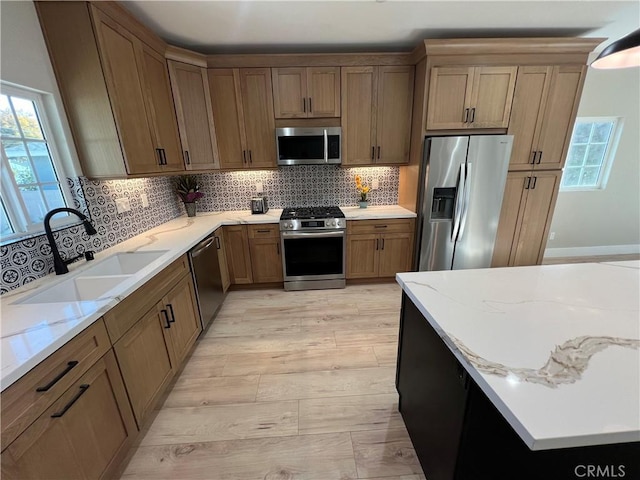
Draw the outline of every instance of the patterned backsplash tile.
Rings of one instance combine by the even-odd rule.
[[[249,210],[250,198],[256,195],[256,183],[262,183],[264,192],[272,209],[290,206],[356,206],[359,199],[354,180],[356,174],[360,175],[364,184],[371,186],[374,179],[378,180],[379,188],[369,193],[370,205],[395,205],[398,200],[399,167],[341,168],[337,166],[295,166],[266,171],[243,171],[199,174],[202,192],[206,195],[198,202],[198,211]],[[161,177],[121,180],[93,181],[82,177],[68,180],[74,196],[75,207],[89,216],[99,234],[89,237],[80,224],[54,232],[54,237],[64,258],[81,254],[88,250],[101,251],[184,214],[184,207],[174,194],[171,177]],[[53,261],[46,235],[39,235],[0,247],[0,265],[2,273],[0,295],[53,272]],[[120,215],[116,210],[116,198],[129,197],[131,210]],[[149,207],[143,209],[140,194],[147,194]]]

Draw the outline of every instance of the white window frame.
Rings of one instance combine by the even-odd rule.
[[[4,153],[4,149],[0,149],[1,154],[0,163],[0,182],[2,182],[2,198],[7,215],[15,231],[11,234],[3,235],[0,241],[2,245],[39,235],[44,233],[44,224],[40,222],[35,223],[30,221],[26,214],[26,207],[20,194],[7,158]],[[67,183],[68,174],[63,163],[51,128],[50,117],[53,114],[45,104],[44,97],[48,93],[0,82],[0,90],[2,94],[23,98],[34,102],[39,122],[54,168],[65,204],[68,208],[74,208],[74,199]],[[60,215],[51,219],[51,229],[57,229],[78,223],[78,219],[73,215],[64,216]]]
[[[609,122],[613,123],[612,130],[604,153],[597,184],[593,186],[585,186],[581,185],[575,186],[564,186],[561,179],[560,192],[579,192],[604,190],[607,184],[623,128],[624,120],[622,117],[577,117],[572,132],[572,138],[567,155],[571,148],[573,141],[573,135],[578,124],[581,123],[605,123]],[[566,172],[567,166],[566,164],[563,170],[563,177]]]

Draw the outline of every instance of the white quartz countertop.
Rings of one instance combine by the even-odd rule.
[[[483,391],[528,446],[535,450],[640,441],[640,261],[428,272],[402,273],[396,276],[403,289]]]
[[[282,209],[271,209],[265,214],[253,215],[248,211],[200,213],[195,217],[179,217],[144,233],[96,254],[93,262],[80,261],[69,266],[70,274],[58,276],[51,274],[14,291],[5,294],[0,297],[0,332],[1,376],[0,383],[2,391],[83,330],[179,257],[183,255],[205,237],[222,225],[278,223]],[[167,251],[163,255],[96,301],[30,304],[14,304],[39,291],[64,281],[73,274],[88,269],[103,259],[117,253],[135,251]],[[416,214],[397,206],[377,206],[364,209],[347,207],[342,208],[347,219],[408,218]]]

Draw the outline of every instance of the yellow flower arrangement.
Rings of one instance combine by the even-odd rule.
[[[360,201],[365,202],[367,201],[367,195],[370,190],[370,187],[362,184],[361,176],[357,175],[355,177],[356,188],[359,193],[360,193],[361,199]]]

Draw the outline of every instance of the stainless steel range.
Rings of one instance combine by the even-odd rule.
[[[309,208],[285,208],[280,218],[281,243],[283,254],[284,290],[298,290],[336,288],[345,288],[346,224],[345,216],[339,207],[311,207]]]

